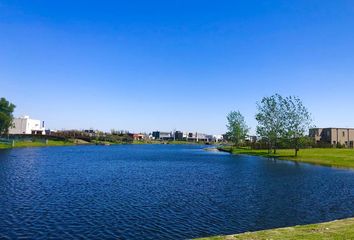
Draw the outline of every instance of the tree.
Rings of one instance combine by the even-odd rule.
[[[282,104],[285,117],[284,119],[285,123],[285,136],[290,142],[295,151],[295,156],[297,156],[300,146],[303,145],[303,141],[305,134],[308,130],[312,121],[309,113],[307,109],[299,98],[290,96],[283,99],[283,104]]]
[[[8,133],[9,128],[12,126],[13,118],[13,112],[16,106],[8,101],[4,98],[1,98],[0,101],[0,134],[4,134]]]
[[[283,106],[284,101],[283,97],[278,94],[276,94],[269,97],[264,97],[261,102],[257,104],[258,113],[256,115],[256,119],[258,122],[257,130],[257,134],[262,138],[268,141],[268,152],[270,153],[271,149],[273,149],[275,155],[277,147],[277,144],[280,138],[284,137],[285,127],[285,122],[284,120],[286,116],[284,115]]]
[[[227,120],[228,122],[227,127],[228,131],[227,135],[232,142],[238,147],[240,143],[244,141],[248,133],[249,129],[242,114],[238,111],[231,111],[227,116]]]

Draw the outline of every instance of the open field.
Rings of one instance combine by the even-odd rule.
[[[225,147],[220,147],[219,150],[225,151],[229,152],[233,154],[243,154],[259,156],[265,157],[278,158],[282,160],[289,160],[308,163],[319,165],[335,167],[348,168],[354,168],[354,149],[347,149],[327,148],[323,148],[301,149],[298,153],[298,157],[294,157],[294,150],[290,149],[279,149],[276,154],[268,154],[268,150],[254,150],[245,148]]]
[[[275,229],[253,232],[249,232],[240,234],[224,236],[217,236],[206,238],[201,238],[204,240],[229,240],[233,239],[246,240],[281,240],[286,239],[291,240],[304,239],[309,240],[338,239],[336,240],[343,239],[343,240],[350,239],[354,239],[354,218],[347,218],[349,219],[340,220],[329,222],[324,223],[307,225]]]

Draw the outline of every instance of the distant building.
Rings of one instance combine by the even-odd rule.
[[[250,142],[251,143],[256,143],[258,139],[257,137],[258,136],[250,135],[246,137],[246,141]]]
[[[229,136],[230,135],[226,133],[222,135],[223,139],[223,141],[229,141],[230,140]]]
[[[94,137],[98,135],[99,135],[99,131],[98,130],[90,129],[85,129],[82,131],[86,134],[85,135],[91,136],[89,137]]]
[[[138,133],[140,134],[133,133],[132,134],[128,134],[135,140],[143,140],[147,138],[148,137],[144,134],[142,134]]]
[[[29,116],[22,116],[24,117],[14,118],[13,122],[13,126],[9,129],[9,134],[30,134],[41,135],[45,135],[45,132],[44,121],[42,122],[39,120],[30,119]]]
[[[213,141],[217,142],[221,142],[224,141],[223,135],[219,134],[220,135],[213,135]]]
[[[316,143],[324,143],[333,145],[337,145],[338,144],[343,145],[349,148],[353,148],[354,146],[354,128],[313,128],[309,130],[309,137],[313,138]]]
[[[194,132],[183,132],[181,131],[167,132],[154,131],[151,135],[152,139],[159,140],[172,140],[183,141],[204,142],[218,142],[223,140],[223,139],[222,135],[211,135],[202,133]]]
[[[184,135],[184,140],[189,141],[194,141],[198,142],[200,141],[205,142],[209,142],[213,141],[213,136],[211,135],[206,134],[202,133],[194,132],[196,133],[190,132],[186,132]]]
[[[51,135],[57,133],[57,130],[47,129],[45,129],[45,135]]]
[[[152,134],[153,138],[156,140],[169,140],[173,139],[173,136],[171,132],[166,132],[154,131]]]
[[[183,132],[179,131],[175,131],[174,134],[174,140],[182,141],[184,137],[184,136]]]

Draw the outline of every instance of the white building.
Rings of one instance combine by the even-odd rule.
[[[224,138],[223,139],[223,135],[219,134],[217,135],[213,135],[213,140],[216,142],[222,142]]]
[[[13,122],[13,126],[9,129],[9,134],[30,134],[43,135],[45,134],[45,130],[44,123],[39,120],[30,119],[29,116],[22,116],[24,117],[14,118]]]
[[[213,136],[211,135],[206,134],[202,133],[195,132],[184,132],[183,135],[183,139],[187,140],[188,141],[197,141],[211,142],[213,140]]]

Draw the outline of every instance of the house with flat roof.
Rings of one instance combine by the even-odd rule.
[[[173,138],[173,136],[171,132],[165,132],[155,131],[152,133],[153,139],[158,140],[172,140]]]
[[[24,117],[14,118],[13,120],[13,124],[11,128],[10,126],[9,133],[10,134],[30,134],[41,135],[45,135],[45,133],[44,120],[42,123],[40,120],[30,119],[29,116],[22,116]]]
[[[334,146],[338,144],[342,145],[349,148],[353,148],[354,146],[354,128],[313,128],[309,130],[309,137],[313,138],[316,143],[323,143],[330,144]]]

